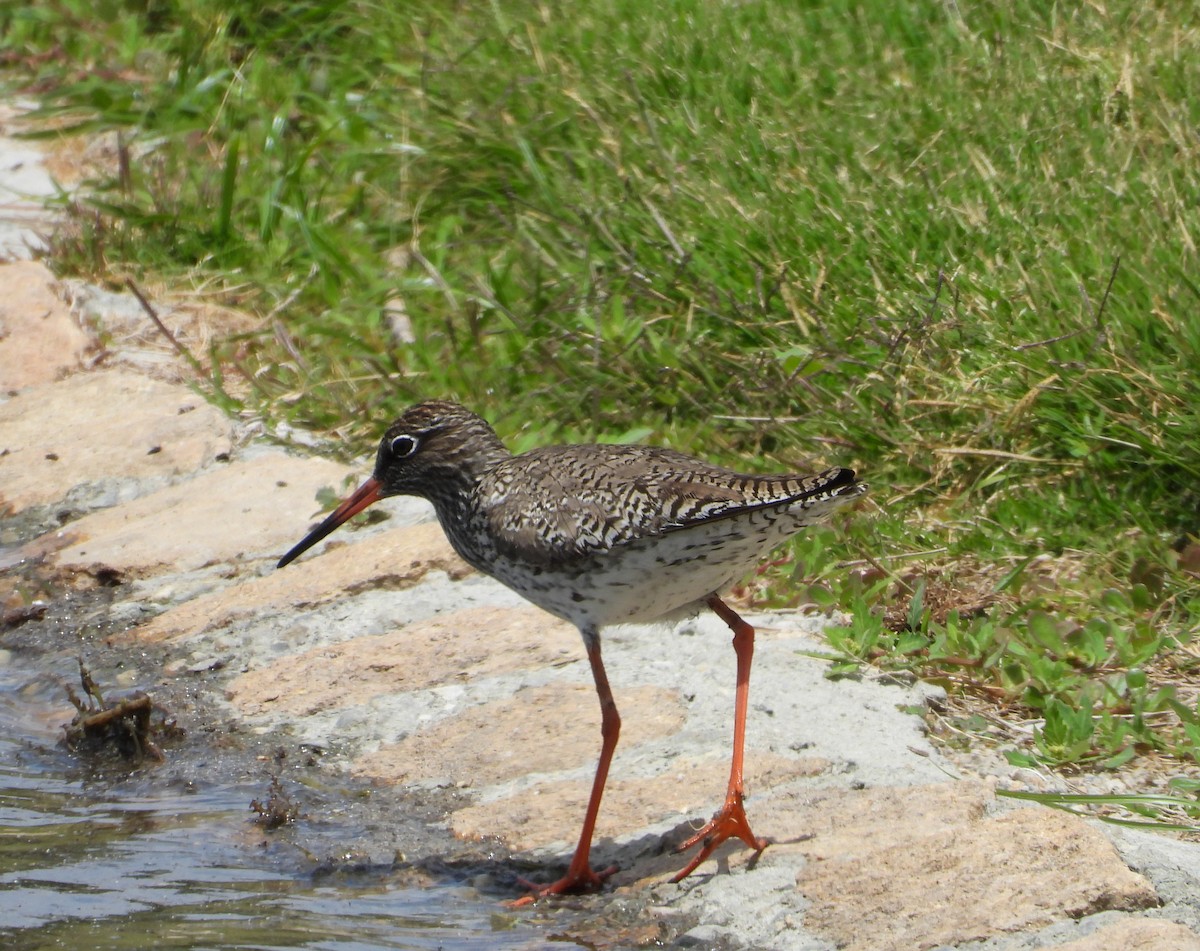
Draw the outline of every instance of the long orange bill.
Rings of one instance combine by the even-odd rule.
[[[277,568],[282,568],[330,534],[342,524],[383,497],[382,484],[373,477],[368,479],[351,495],[346,499],[326,518],[278,561]]]

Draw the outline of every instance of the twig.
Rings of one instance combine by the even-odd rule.
[[[312,264],[303,279],[281,300],[274,306],[266,316],[267,320],[272,320],[281,312],[289,307],[311,283],[314,278],[319,274],[319,269],[316,264]]]
[[[409,250],[415,261],[420,264],[437,288],[441,290],[447,302],[455,311],[458,307],[458,302],[450,285],[433,262],[428,259],[414,244]]]
[[[806,418],[802,416],[762,416],[713,414],[712,418],[717,420],[728,421],[763,423],[774,423],[785,424],[798,422]]]
[[[1098,332],[1097,342],[1106,338],[1106,332],[1102,320],[1103,314],[1113,286],[1120,264],[1120,256],[1118,255],[1114,261],[1109,280],[1107,284],[1098,310],[1095,315],[1096,325]]]
[[[273,333],[277,341],[284,347],[300,369],[306,374],[310,372],[310,368],[293,339],[281,321],[274,318],[271,323]]]
[[[86,696],[95,701],[99,708],[103,708],[105,702],[98,686],[95,682],[83,661],[82,657],[77,657],[77,661],[79,668],[81,684]]]
[[[859,560],[846,564],[860,565],[865,563],[879,571],[881,575],[892,579],[910,595],[915,591],[914,586],[894,571],[884,566],[879,559],[867,552],[859,551],[864,556]]]
[[[1013,351],[1022,351],[1056,343],[1075,337],[1082,333],[1082,329],[1078,329],[1055,337],[1019,345],[1013,347]]]
[[[1081,464],[1074,461],[1064,461],[1042,458],[1029,455],[998,450],[964,447],[945,447],[932,449],[934,453],[945,455],[980,456],[1023,462],[1039,463],[1048,465],[1069,466],[1076,466]]]
[[[1085,308],[1094,321],[1097,332],[1097,344],[1107,338],[1106,333],[1102,320],[1103,314],[1113,286],[1120,262],[1120,256],[1116,257],[1098,310],[1094,310],[1085,286],[1081,283],[1079,287]],[[1083,327],[1070,332],[1047,339],[1014,346],[1012,349],[1019,352],[1068,340],[1083,333]]]
[[[80,726],[85,732],[94,733],[98,732],[109,726],[113,721],[132,717],[140,722],[144,717],[147,721],[152,710],[152,703],[150,697],[144,694],[140,694],[129,699],[119,701],[112,706],[98,710],[81,719]]]
[[[202,365],[194,356],[173,334],[169,328],[165,325],[149,302],[141,292],[132,279],[127,278],[124,283],[138,301],[143,309],[159,330],[174,347],[179,354],[187,361],[199,375],[207,375]]]
[[[128,196],[132,190],[132,182],[129,144],[125,141],[122,133],[118,130],[117,137],[118,181],[122,194]]]

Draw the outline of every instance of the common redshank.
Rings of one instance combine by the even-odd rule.
[[[601,706],[601,751],[578,843],[565,875],[521,900],[598,887],[616,868],[593,871],[588,857],[600,803],[621,723],[601,658],[600,628],[617,623],[664,620],[692,615],[706,605],[731,627],[737,665],[732,763],[725,801],[713,818],[676,850],[702,846],[673,881],[684,879],[731,836],[759,853],[769,842],[752,834],[743,806],[743,754],[754,630],[718,596],[756,566],[760,558],[794,533],[827,517],[835,508],[864,494],[867,488],[849,468],[832,468],[815,475],[744,475],[671,450],[638,445],[574,445],[543,447],[513,456],[484,419],[455,403],[435,401],[412,406],[391,425],[381,440],[373,475],[277,563],[281,568],[375,501],[400,494],[429,499],[453,548],[468,563],[505,584],[541,608],[576,625],[581,633]]]

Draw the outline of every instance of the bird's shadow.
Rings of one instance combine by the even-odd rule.
[[[401,859],[391,863],[333,863],[316,868],[314,876],[377,877],[413,887],[441,885],[473,887],[480,895],[503,903],[528,894],[530,884],[547,884],[564,875],[572,856],[568,853],[550,858],[525,854],[506,854],[501,845],[481,843],[479,849],[467,849],[454,855],[434,854],[411,860]],[[695,833],[699,823],[687,819],[664,833],[651,833],[617,843],[610,839],[597,840],[592,849],[593,868],[599,869],[617,865],[617,869],[598,892],[559,896],[554,899],[557,906],[582,908],[595,903],[588,900],[617,891],[627,893],[671,884],[671,880],[686,864],[692,852],[677,852],[678,847]],[[682,891],[690,891],[718,876],[731,873],[734,861],[749,871],[757,866],[764,853],[752,853],[737,839],[722,844],[700,867],[676,886]],[[793,844],[811,838],[811,833],[785,839],[770,839],[768,847]]]

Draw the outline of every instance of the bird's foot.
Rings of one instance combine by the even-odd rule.
[[[729,794],[721,808],[704,827],[675,849],[676,853],[683,852],[699,844],[702,848],[679,873],[671,879],[676,884],[689,875],[717,849],[723,842],[732,837],[738,837],[757,854],[762,852],[769,844],[769,839],[756,837],[753,833],[746,818],[742,802],[742,793],[738,791]]]
[[[604,881],[619,870],[619,866],[613,865],[598,872],[594,871],[585,864],[581,869],[569,868],[566,874],[555,882],[545,885],[518,878],[518,884],[522,887],[530,890],[530,894],[506,903],[511,908],[523,907],[529,905],[546,896],[596,890],[603,886]]]

